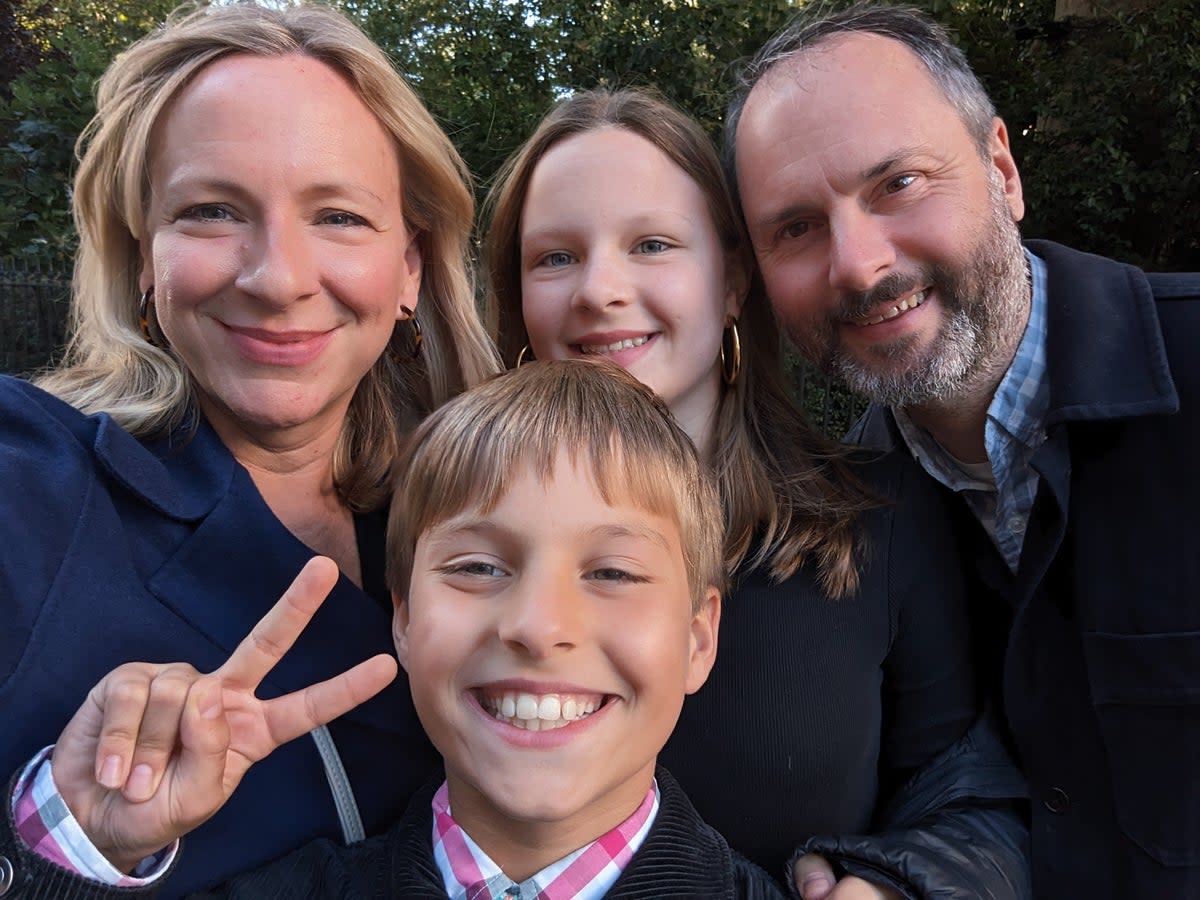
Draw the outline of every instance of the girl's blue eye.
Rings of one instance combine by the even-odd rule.
[[[785,238],[793,239],[801,237],[806,234],[809,229],[808,223],[800,221],[791,223],[787,225],[782,229],[782,233]]]
[[[571,264],[573,257],[568,253],[561,251],[557,251],[548,254],[542,258],[542,265],[552,268],[562,267]]]
[[[664,241],[656,239],[650,239],[640,242],[637,246],[637,252],[645,254],[656,254],[664,252],[669,249],[669,245]]]

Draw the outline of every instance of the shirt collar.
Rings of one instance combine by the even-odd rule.
[[[1048,408],[1049,392],[1046,376],[1046,330],[1047,312],[1046,267],[1044,262],[1027,250],[1026,255],[1028,262],[1032,289],[1030,315],[1021,341],[1010,366],[996,391],[987,413],[988,419],[1014,439],[1028,447],[1039,445],[1044,435],[1045,416]]]
[[[1046,267],[1043,261],[1026,250],[1031,286],[1030,315],[1014,358],[988,408],[987,437],[1005,439],[995,433],[1002,430],[1006,437],[1030,447],[1038,446],[1044,436],[1045,418],[1049,400],[1046,366],[1047,292]],[[932,477],[953,491],[974,490],[995,491],[995,480],[977,478],[964,471],[928,432],[913,422],[903,408],[893,408],[892,413],[899,432],[914,457]],[[994,451],[988,447],[989,458]]]
[[[434,796],[432,803],[433,818],[432,833],[433,856],[441,874],[447,895],[452,900],[597,900],[608,892],[644,841],[656,817],[660,802],[658,785],[655,781],[637,810],[626,820],[591,843],[548,866],[521,883],[512,882],[454,820],[451,814],[447,786],[444,782]]]

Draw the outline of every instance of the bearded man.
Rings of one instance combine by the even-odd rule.
[[[851,435],[859,442],[915,456],[927,475],[958,496],[965,556],[979,582],[973,601],[979,657],[1030,785],[1034,891],[1042,898],[1200,897],[1200,478],[1191,475],[1200,440],[1200,275],[1157,275],[1046,241],[1021,242],[1017,224],[1025,212],[1021,184],[1005,127],[975,75],[942,28],[911,7],[859,6],[846,12],[797,19],[750,62],[726,120],[727,156],[767,293],[786,332],[804,356],[875,401]]]

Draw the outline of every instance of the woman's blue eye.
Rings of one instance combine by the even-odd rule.
[[[346,212],[339,211],[329,213],[322,218],[323,223],[338,226],[360,226],[368,224],[362,217]]]
[[[185,209],[180,218],[195,219],[209,221],[224,221],[232,218],[230,211],[224,206],[217,204],[201,204]]]

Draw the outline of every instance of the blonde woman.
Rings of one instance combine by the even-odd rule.
[[[33,383],[0,378],[0,586],[5,624],[0,639],[1,768],[11,772],[52,741],[80,698],[105,673],[126,660],[179,660],[204,671],[218,666],[315,552],[333,558],[342,573],[318,620],[262,690],[269,697],[324,678],[378,652],[387,652],[391,606],[382,571],[387,475],[405,432],[433,406],[496,370],[490,344],[476,319],[466,257],[473,204],[463,164],[444,134],[379,49],[342,16],[325,8],[218,5],[179,15],[117,57],[99,85],[97,116],[84,136],[74,199],[81,244],[75,275],[72,338],[63,363]],[[165,886],[170,897],[211,885],[321,835],[352,841],[394,819],[436,763],[401,681],[364,706],[278,753],[247,778],[233,803],[188,839],[191,850]],[[97,780],[133,799],[153,793],[151,757],[98,759]],[[129,690],[170,693],[179,687],[169,672]],[[148,719],[141,737],[164,727]]]

